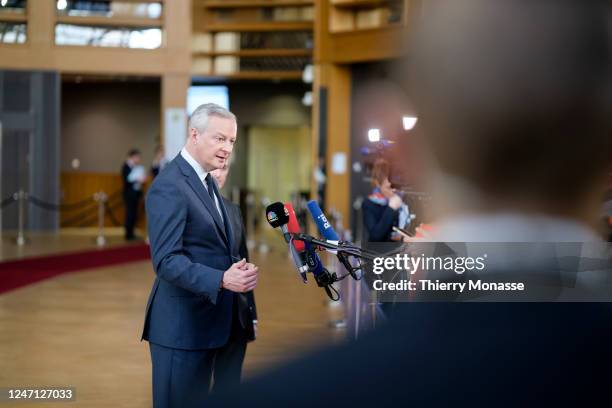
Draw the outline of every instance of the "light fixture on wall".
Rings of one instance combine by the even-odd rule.
[[[379,142],[380,140],[380,130],[376,128],[373,128],[368,130],[368,138],[370,142]]]
[[[67,7],[67,0],[58,0],[56,4],[58,10],[65,10]]]
[[[0,2],[0,6],[5,7],[7,5],[8,1],[9,0],[1,0]]]
[[[407,131],[412,130],[416,124],[418,120],[418,118],[414,116],[403,116],[402,120],[403,126],[403,128]]]
[[[313,96],[312,91],[306,91],[304,95],[303,94],[302,103],[303,105],[308,107],[312,106],[313,102]]]
[[[314,77],[313,64],[309,64],[304,67],[304,69],[302,73],[302,78],[303,82],[309,84],[313,82]]]

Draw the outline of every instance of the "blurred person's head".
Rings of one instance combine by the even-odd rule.
[[[140,163],[141,159],[141,152],[137,149],[130,149],[127,154],[127,158],[132,164],[136,165]]]
[[[224,187],[229,171],[229,165],[226,164],[224,167],[213,170],[211,173],[216,180],[218,185],[220,189]]]
[[[610,90],[612,70],[610,62],[610,3],[606,1],[543,0],[539,1],[477,0],[466,2],[451,0],[426,1],[421,25],[416,31],[406,68],[409,72],[408,89],[417,108],[424,142],[436,169],[433,179],[444,195],[436,200],[450,205],[444,211],[491,211],[508,210],[551,214],[592,222],[599,206],[611,157],[610,108]],[[456,190],[447,187],[451,184],[470,187]]]
[[[237,123],[235,115],[226,109],[218,105],[210,103],[201,105],[192,113],[189,122],[189,132],[186,144],[186,149],[195,160],[201,165],[204,170],[208,172],[218,168],[222,168],[228,164],[237,136]]]
[[[390,173],[390,167],[389,162],[385,159],[380,158],[376,159],[372,166],[371,179],[372,186],[380,188],[388,184],[390,185],[389,179]]]

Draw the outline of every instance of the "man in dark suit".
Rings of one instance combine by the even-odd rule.
[[[256,287],[258,270],[256,266],[239,257],[232,222],[211,172],[227,165],[236,139],[236,118],[232,113],[215,104],[206,104],[197,108],[190,119],[188,138],[184,148],[154,181],[147,196],[146,205],[153,266],[157,275],[148,302],[142,338],[150,342],[153,377],[153,407],[200,407],[208,394],[211,380],[214,379],[213,391],[240,383],[240,368],[245,351],[244,329],[240,323],[238,294],[252,291]]]
[[[136,149],[131,149],[128,153],[127,158],[122,167],[121,171],[123,183],[123,196],[125,208],[125,240],[131,240],[135,239],[134,230],[137,221],[138,209],[142,195],[142,185],[146,178],[142,166],[140,165],[141,157],[140,151]]]
[[[405,69],[413,75],[409,88],[428,150],[436,189],[433,200],[447,219],[439,224],[438,234],[449,241],[586,242],[597,238],[592,226],[597,224],[598,208],[610,166],[610,93],[612,68],[610,62],[610,1],[520,0],[437,1],[425,1]],[[386,325],[360,337],[359,341],[328,348],[319,354],[308,356],[244,385],[240,392],[211,401],[213,406],[229,407],[250,405],[313,407],[320,405],[358,407],[415,406],[550,406],[562,399],[564,405],[583,405],[587,398],[609,407],[612,399],[599,372],[612,366],[612,308],[609,303],[516,303],[404,303]],[[511,246],[501,246],[496,258],[489,253],[489,261],[507,259],[506,267],[513,273],[533,273],[536,278],[549,272],[529,267],[553,259],[544,251],[532,260],[513,258]],[[603,276],[597,289],[609,289],[610,268],[600,265]]]
[[[245,329],[248,341],[255,340],[257,332],[257,313],[253,290],[246,293],[238,295],[239,304],[240,320],[241,324]],[[222,197],[230,218],[235,235],[234,242],[237,248],[240,257],[249,260],[248,248],[246,242],[246,235],[243,217],[239,206]],[[229,166],[225,166],[224,168],[216,169],[212,173],[220,189],[224,187],[229,171]]]

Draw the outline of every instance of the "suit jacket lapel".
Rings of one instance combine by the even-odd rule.
[[[186,177],[188,183],[203,203],[205,207],[213,219],[222,236],[225,240],[229,248],[229,240],[219,213],[214,203],[205,188],[202,181],[198,178],[196,173],[191,166],[187,163],[183,157],[179,154],[177,157],[178,163],[183,173]]]

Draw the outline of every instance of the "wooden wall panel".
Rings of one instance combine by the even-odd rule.
[[[340,212],[343,218],[344,225],[346,229],[350,213],[350,126],[351,78],[350,67],[328,64],[324,64],[316,68],[320,79],[316,81],[315,87],[317,94],[319,87],[325,86],[328,92],[327,111],[327,134],[326,163],[327,172],[326,195],[326,210],[328,214],[332,208]],[[347,160],[345,173],[335,175],[332,170],[332,159],[336,153],[344,153]],[[318,109],[318,100],[316,100],[313,112],[315,124],[314,128],[318,127],[319,116],[315,113]],[[316,141],[312,144],[314,149],[318,149]]]
[[[103,191],[110,196],[109,204],[112,206],[112,212],[117,220],[122,226],[124,219],[124,210],[121,191],[123,187],[120,174],[116,173],[95,173],[73,172],[61,172],[60,188],[62,199],[62,204],[69,204],[81,202],[90,198],[93,204],[93,196],[96,192]],[[97,227],[97,205],[91,204],[76,209],[61,212],[61,221],[60,223],[62,227]],[[139,214],[138,228],[145,228],[144,206],[141,202]],[[105,226],[112,227],[116,226],[106,213],[105,218]]]

